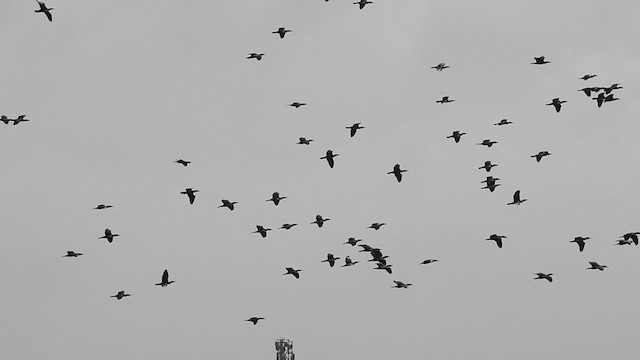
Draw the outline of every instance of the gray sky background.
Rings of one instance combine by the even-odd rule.
[[[4,357],[15,359],[206,359],[270,359],[276,337],[292,338],[298,359],[450,359],[629,358],[638,353],[634,337],[637,328],[640,272],[639,247],[615,247],[613,243],[623,232],[640,231],[638,113],[640,4],[635,1],[376,1],[361,11],[349,1],[252,0],[248,1],[49,1],[55,21],[49,23],[33,1],[6,1],[0,13],[0,41],[3,45],[0,78],[0,112],[13,118],[24,113],[32,121],[15,126],[0,124],[1,199],[0,336]],[[351,235],[383,250],[394,270],[392,275],[373,270],[368,256],[343,243]],[[617,101],[598,108],[578,88],[623,83]],[[494,194],[480,188],[486,172],[476,169],[487,159],[500,164],[490,173],[502,179]],[[364,261],[351,268],[331,268],[320,262],[329,253]],[[164,289],[154,285],[166,267],[176,283]],[[387,173],[397,163],[409,170],[400,184]],[[320,158],[328,148],[340,154],[333,170]],[[492,232],[508,236],[502,249],[485,240]],[[506,206],[517,188],[528,201],[519,207]],[[579,235],[592,237],[582,254],[570,240]],[[122,235],[111,244],[99,239],[106,227]],[[192,206],[181,192],[188,186],[201,190]],[[545,104],[557,96],[567,101],[559,114]],[[288,197],[277,207],[265,201],[275,190]],[[367,127],[351,139],[345,127],[356,121]],[[554,282],[532,281],[535,272],[554,272]],[[223,198],[240,202],[234,212],[217,208]],[[317,213],[332,219],[321,229],[309,224]],[[299,280],[281,275],[288,266],[304,269]],[[252,233],[257,223],[273,228],[266,239]],[[605,272],[586,270],[589,260],[610,266]],[[455,129],[467,132],[458,145],[446,137]],[[554,154],[539,163],[529,157],[542,149]],[[282,40],[270,33],[281,26],[294,30]],[[394,279],[415,284],[410,289],[391,289]],[[475,145],[487,137],[500,142],[490,149]],[[108,297],[123,289],[133,295],[121,301]],[[68,249],[84,253],[79,259],[60,258]],[[266,53],[262,61],[244,59],[250,51]],[[293,145],[300,136],[316,139],[310,146]],[[301,224],[289,231],[274,230],[286,221]],[[529,65],[540,54],[552,62],[543,66]],[[178,157],[194,161],[187,169],[171,162]],[[440,73],[428,68],[444,61],[452,67]],[[378,231],[364,228],[376,220],[389,224]],[[255,315],[267,318],[256,326],[242,320]],[[449,105],[434,102],[447,94],[457,101]],[[90,210],[101,202],[115,205],[107,211]],[[427,257],[441,260],[434,265],[416,265]],[[513,120],[513,126],[493,126],[501,118]],[[285,105],[294,101],[310,103],[297,110]],[[577,79],[588,72],[599,76],[586,82]]]

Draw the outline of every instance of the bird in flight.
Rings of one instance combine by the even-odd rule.
[[[516,190],[513,196],[513,201],[507,204],[508,205],[519,205],[524,202],[528,200],[529,199],[521,199],[520,194],[520,190]]]
[[[596,262],[591,261],[588,263],[592,266],[591,267],[586,269],[596,269],[602,271],[609,266],[604,265],[601,265]]]
[[[383,270],[387,271],[388,274],[392,274],[392,268],[391,270],[392,265],[384,263],[379,262],[378,264],[377,262],[377,267],[373,269],[379,270]]]
[[[628,232],[630,233],[626,233],[623,235],[622,236],[624,240],[632,240],[635,245],[638,245],[639,241],[638,235],[640,235],[640,232]]]
[[[586,240],[590,239],[590,237],[586,237],[578,236],[579,237],[575,237],[574,240],[571,240],[570,243],[573,242],[577,243],[579,247],[579,251],[582,252],[584,249]]]
[[[623,89],[623,88],[619,83],[615,83],[610,86],[606,88],[603,88],[606,94],[609,94],[611,91],[619,89]]]
[[[292,275],[297,279],[299,279],[300,275],[299,273],[303,270],[299,269],[296,269],[289,267],[286,268],[287,272],[282,275],[288,275],[288,274]]]
[[[546,150],[544,151],[540,151],[540,152],[536,154],[531,156],[531,157],[536,159],[537,162],[539,162],[541,161],[543,157],[551,155],[552,154],[547,151]]]
[[[340,259],[340,257],[336,257],[332,254],[330,253],[328,253],[326,259],[321,261],[322,262],[328,262],[331,268],[332,267],[335,265],[336,260]]]
[[[456,144],[457,143],[458,143],[463,135],[467,134],[466,133],[455,130],[457,131],[453,131],[453,133],[445,138],[453,138]]]
[[[124,290],[120,290],[116,295],[109,296],[115,298],[118,300],[120,300],[125,297],[131,296],[131,294],[126,294]]]
[[[295,144],[310,145],[311,142],[315,140],[311,139],[307,139],[304,137],[300,137],[299,140],[299,142]]]
[[[347,242],[343,243],[344,244],[348,244],[352,246],[357,246],[355,245],[359,242],[363,240],[361,239],[356,239],[353,237],[349,237],[351,238],[348,238]]]
[[[498,164],[492,164],[492,162],[490,161],[485,161],[483,166],[482,166],[477,169],[484,169],[487,171],[485,172],[490,172],[493,167],[498,166]]]
[[[490,148],[491,147],[495,144],[499,143],[497,141],[493,141],[489,139],[485,139],[480,143],[476,144],[479,145],[486,146]]]
[[[447,68],[449,68],[449,66],[444,63],[439,63],[438,65],[430,67],[433,69],[436,69],[437,71],[441,71]]]
[[[37,1],[39,5],[40,9],[34,11],[37,13],[44,13],[47,17],[50,22],[52,21],[52,15],[50,11],[54,9],[52,8],[47,8],[44,2]]]
[[[603,89],[604,88],[598,87],[587,87],[577,90],[580,91],[584,92],[586,96],[590,97],[592,92],[597,92]]]
[[[73,251],[67,251],[67,254],[62,257],[77,257],[83,255],[82,253],[77,253]]]
[[[354,137],[357,131],[357,130],[366,128],[359,125],[362,123],[354,123],[353,125],[346,127],[346,129],[350,129],[350,137]]]
[[[618,240],[616,240],[615,243],[617,245],[630,245],[634,242],[632,240],[620,239]]]
[[[334,157],[339,156],[339,154],[335,154],[331,151],[333,150],[327,150],[326,153],[327,154],[319,159],[326,159],[331,169],[332,168],[334,167]]]
[[[218,206],[218,208],[226,207],[227,208],[231,211],[233,211],[235,207],[235,204],[239,203],[234,201],[233,202],[225,199],[222,199],[222,205]]]
[[[97,210],[102,210],[107,209],[113,207],[112,205],[98,204],[100,205],[98,205],[94,208],[92,209]]]
[[[550,106],[553,105],[556,111],[556,112],[560,112],[562,103],[566,103],[566,101],[562,100],[559,99],[559,98],[556,98],[552,99],[551,103],[546,104],[546,106]]]
[[[1,117],[0,115],[0,121],[4,122],[7,126],[11,120],[12,122],[12,119],[9,119],[6,115],[2,115]]]
[[[254,58],[260,61],[265,54],[261,53],[250,53],[247,59],[254,59]]]
[[[280,192],[274,192],[271,198],[264,201],[269,201],[273,202],[275,206],[279,205],[280,201],[287,198],[288,197],[281,197],[279,193]]]
[[[106,228],[104,233],[106,234],[98,239],[108,239],[106,240],[110,243],[112,243],[114,237],[121,236],[118,234],[113,234],[111,230],[107,228]]]
[[[441,104],[453,102],[456,100],[450,99],[449,100],[449,96],[443,96],[441,100],[437,100],[436,103],[441,103]]]
[[[350,257],[348,256],[346,256],[345,259],[345,264],[340,267],[347,267],[352,266],[360,262],[358,261],[352,261]]]
[[[266,318],[262,317],[252,317],[244,321],[252,322],[254,326],[255,325],[261,320],[263,320]]]
[[[434,263],[438,261],[437,259],[427,259],[423,261],[419,264],[421,265]]]
[[[293,227],[297,225],[298,224],[292,223],[284,223],[286,224],[282,224],[282,226],[278,229],[282,229],[289,230]]]
[[[14,126],[22,122],[30,121],[31,120],[24,118],[27,116],[25,115],[20,115],[15,119],[13,119],[13,124]]]
[[[372,223],[369,227],[366,228],[371,228],[377,230],[378,230],[384,225],[386,225],[386,223],[382,223],[374,222],[376,223]]]
[[[501,185],[495,182],[501,179],[497,178],[496,178],[492,176],[487,176],[486,179],[481,182],[482,183],[486,183],[485,187],[480,188],[483,189],[489,189],[492,193],[498,185],[499,186]]]
[[[551,61],[546,61],[545,58],[545,56],[541,56],[539,57],[534,57],[535,62],[530,64],[540,65],[545,64],[551,63],[549,62]]]
[[[546,279],[547,281],[551,282],[553,281],[552,276],[554,274],[550,273],[548,274],[540,273],[536,273],[537,277],[533,279],[535,280],[538,279]]]
[[[308,103],[297,102],[293,102],[290,104],[287,105],[293,107],[297,109],[301,107],[302,106],[308,105],[306,104]]]
[[[501,119],[499,122],[494,124],[494,125],[498,126],[509,125],[507,124],[512,124],[512,122],[507,119]]]
[[[360,0],[357,2],[352,3],[355,4],[359,5],[359,9],[363,9],[367,4],[372,4],[373,2],[365,0]]]
[[[169,281],[169,275],[168,270],[165,269],[163,273],[162,278],[160,283],[156,283],[155,285],[163,287],[166,287],[172,283],[176,282],[174,281]]]
[[[403,172],[407,172],[409,170],[404,170],[400,169],[400,165],[398,164],[396,164],[391,172],[386,173],[389,174],[393,174],[396,178],[398,182],[401,182],[402,178],[402,174]]]
[[[495,241],[497,246],[501,249],[503,244],[502,239],[508,238],[506,236],[495,234],[493,234],[489,236],[490,237],[484,240],[491,241]]]
[[[284,38],[286,33],[291,32],[292,32],[292,30],[286,29],[284,27],[280,27],[275,31],[271,33],[274,34],[278,34],[282,40]]]
[[[191,204],[193,204],[195,200],[195,193],[198,192],[199,192],[199,190],[195,190],[191,188],[186,188],[185,191],[184,191],[179,194],[185,194],[188,196],[190,205]]]
[[[585,81],[595,77],[598,75],[590,74],[586,74],[580,78],[579,79],[585,80]]]
[[[177,159],[173,161],[176,163],[177,163],[181,164],[186,167],[187,166],[191,163],[191,161],[187,161],[182,159]]]
[[[324,222],[327,221],[332,220],[329,218],[324,218],[320,215],[316,215],[315,219],[317,219],[313,222],[310,223],[313,224],[317,224],[317,225],[319,228],[323,226]]]
[[[267,231],[271,231],[273,229],[267,228],[265,228],[261,225],[256,225],[257,230],[251,233],[258,233],[264,238],[268,237],[267,236]]]
[[[393,281],[396,285],[392,287],[395,288],[405,288],[405,289],[412,285],[411,283],[405,283],[401,281],[397,281],[395,280]]]

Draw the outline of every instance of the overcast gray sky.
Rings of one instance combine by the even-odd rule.
[[[629,358],[639,353],[633,337],[637,329],[640,271],[640,248],[612,244],[623,232],[640,231],[638,113],[640,3],[636,1],[549,0],[529,1],[375,1],[361,10],[347,0],[155,1],[50,1],[54,20],[51,24],[32,1],[7,1],[0,12],[2,63],[0,70],[0,113],[12,118],[25,113],[31,122],[0,126],[1,171],[0,336],[3,356],[13,359],[256,359],[273,357],[275,338],[291,338],[298,359],[450,359]],[[368,256],[343,243],[352,236],[381,249],[395,270],[392,275],[374,270]],[[577,89],[621,83],[620,100],[599,107]],[[503,184],[492,193],[480,189],[486,173],[478,168],[487,159],[499,164],[491,173]],[[362,262],[350,268],[331,268],[322,261],[328,252]],[[333,170],[320,158],[329,148],[340,154]],[[397,162],[408,171],[401,184],[388,174]],[[165,268],[176,282],[165,289],[155,286]],[[502,250],[484,239],[494,233],[507,235]],[[187,186],[201,190],[192,206],[181,193]],[[527,202],[518,207],[505,205],[519,188]],[[582,253],[569,241],[578,235],[591,237]],[[559,114],[546,104],[557,96],[567,101]],[[266,201],[275,190],[288,197],[277,207]],[[273,229],[265,240],[252,232],[258,223]],[[285,266],[303,269],[299,280],[283,275]],[[366,127],[350,139],[345,127],[357,122]],[[106,227],[121,235],[110,244],[101,238]],[[317,213],[332,219],[321,228],[310,224]],[[605,272],[586,270],[591,260],[610,266]],[[533,279],[536,272],[555,273],[553,283]],[[221,199],[238,201],[236,210],[218,209]],[[454,129],[467,133],[458,144],[446,138]],[[553,154],[538,163],[529,156],[546,149]],[[271,33],[281,26],[293,30],[283,40]],[[391,289],[394,279],[414,284],[408,289]],[[293,145],[301,135],[316,140],[309,146]],[[121,289],[133,295],[120,301],[109,297]],[[500,142],[490,149],[475,144],[487,138]],[[289,231],[275,229],[286,221],[300,224]],[[452,66],[441,73],[428,68],[442,62]],[[256,326],[244,321],[253,315],[267,318]],[[262,61],[245,59],[250,52],[266,53]],[[536,55],[552,62],[542,66],[530,65]],[[171,162],[179,157],[194,162],[186,168]],[[61,258],[69,249],[85,254],[77,258]],[[447,94],[456,101],[447,105],[434,102]],[[388,223],[378,231],[364,228],[373,222]],[[102,202],[115,207],[104,211],[90,210]],[[433,265],[417,265],[427,257],[441,260]],[[286,106],[294,100],[309,103],[298,109]],[[508,126],[493,126],[503,117],[515,122]],[[577,79],[588,72],[599,76],[586,82]]]

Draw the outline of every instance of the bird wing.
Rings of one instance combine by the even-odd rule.
[[[46,12],[45,10],[45,13],[47,17],[50,22],[52,21],[52,16],[51,12],[47,10]]]

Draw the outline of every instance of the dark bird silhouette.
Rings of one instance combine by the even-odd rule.
[[[556,98],[552,99],[551,103],[546,104],[546,106],[550,106],[553,105],[556,111],[556,112],[560,112],[562,103],[566,103],[566,101],[562,100],[559,99],[559,98]]]
[[[488,189],[491,191],[489,192],[494,192],[495,189],[499,186],[501,186],[501,184],[495,183],[495,181],[491,182],[487,182],[487,184],[483,187],[480,189]]]
[[[383,270],[387,271],[388,274],[392,274],[392,268],[391,270],[392,265],[384,263],[378,263],[376,268],[373,269],[379,270]]]
[[[384,225],[386,225],[386,223],[382,223],[374,222],[376,223],[372,223],[369,227],[366,228],[371,228],[377,230],[378,230]]]
[[[310,144],[311,142],[315,140],[311,139],[307,139],[303,137],[300,137],[299,140],[299,142],[295,144],[311,145]]]
[[[226,207],[227,208],[231,211],[233,211],[235,207],[235,204],[239,203],[234,201],[233,202],[225,199],[222,199],[222,205],[218,206],[218,208]]]
[[[261,320],[263,320],[266,318],[262,317],[252,317],[244,321],[252,322],[254,326],[255,325]]]
[[[258,233],[264,238],[268,237],[267,236],[267,231],[271,231],[273,229],[267,228],[265,228],[261,225],[256,225],[257,230],[251,233]]]
[[[618,240],[616,240],[615,243],[617,245],[631,245],[633,243],[632,240],[620,239]]]
[[[317,225],[319,228],[323,226],[324,222],[327,221],[332,220],[328,218],[324,218],[320,215],[316,215],[315,220],[315,221],[310,224],[317,224]]]
[[[97,210],[102,210],[107,209],[113,207],[112,205],[98,204],[100,205],[98,205],[94,208],[92,209]]]
[[[9,119],[6,115],[2,115],[1,117],[0,115],[0,121],[4,122],[7,126],[11,120],[12,122],[12,119]]]
[[[604,265],[601,265],[596,262],[591,261],[588,263],[592,266],[591,267],[586,269],[596,269],[602,271],[609,266]]]
[[[185,191],[181,192],[181,194],[185,194],[188,196],[190,205],[191,204],[193,204],[195,200],[195,193],[198,192],[199,192],[199,190],[195,190],[191,188],[186,188]]]
[[[288,275],[288,274],[292,275],[297,279],[299,279],[300,275],[299,273],[303,270],[299,269],[294,269],[290,267],[288,267],[286,268],[287,272],[282,275]]]
[[[591,98],[594,100],[596,100],[598,108],[599,106],[600,108],[605,101],[605,97],[604,93],[599,93],[597,97]]]
[[[430,67],[433,69],[436,69],[437,71],[441,71],[447,68],[449,68],[449,66],[444,63],[439,63],[438,65]]]
[[[402,178],[402,174],[403,172],[407,172],[409,170],[401,170],[399,164],[395,164],[397,165],[394,165],[393,171],[386,173],[389,174],[393,174],[396,178],[398,182],[401,182]]]
[[[476,144],[479,145],[486,146],[490,148],[491,147],[495,144],[499,143],[497,141],[493,141],[489,139],[485,139],[480,143]]]
[[[626,233],[623,235],[622,236],[624,240],[632,240],[635,245],[638,245],[639,241],[638,235],[640,235],[640,232],[628,232],[630,233]]]
[[[536,154],[531,156],[531,157],[536,159],[537,162],[539,162],[541,161],[543,157],[551,155],[552,154],[547,151],[546,150],[544,151],[540,151],[540,152]]]
[[[610,102],[619,100],[619,98],[616,98],[615,99],[614,94],[610,93],[612,94],[607,95],[604,99],[605,104],[606,102]]]
[[[335,154],[331,151],[333,150],[327,150],[326,155],[320,158],[321,159],[326,159],[331,169],[332,168],[334,167],[334,157],[339,156],[339,154]]]
[[[540,273],[536,273],[537,277],[533,279],[535,280],[538,279],[545,279],[550,282],[552,282],[553,281],[552,276],[554,274],[550,273],[548,274]]]
[[[545,56],[541,56],[539,57],[534,57],[535,62],[534,63],[530,63],[533,64],[540,65],[550,63],[549,61],[545,61]]]
[[[188,166],[191,162],[192,161],[188,161],[181,159],[177,159],[173,161],[176,163],[181,164],[185,167]]]
[[[434,263],[440,260],[434,259],[427,259],[423,261],[419,264],[429,264]]]
[[[405,289],[413,285],[410,283],[405,283],[401,281],[397,281],[395,280],[393,281],[396,285],[392,287],[395,288],[405,288]]]
[[[15,119],[13,119],[13,124],[14,126],[22,122],[30,121],[31,120],[24,118],[27,116],[25,115],[20,115]]]
[[[67,251],[67,254],[62,257],[77,257],[83,255],[82,253],[77,253],[73,251]]]
[[[308,105],[306,104],[308,103],[297,102],[293,102],[290,104],[287,105],[293,107],[297,109],[301,107],[302,106]]]
[[[338,260],[341,258],[339,257],[335,257],[333,254],[329,253],[328,253],[326,259],[321,261],[322,262],[328,262],[331,268],[332,267],[335,265],[336,260]]]
[[[580,91],[584,92],[586,96],[590,97],[592,93],[593,92],[597,92],[603,89],[604,88],[598,87],[587,87],[577,90]]]
[[[494,125],[498,126],[509,125],[507,124],[512,124],[512,122],[507,119],[501,119],[499,122],[494,124]]]
[[[273,202],[275,206],[279,205],[280,201],[287,198],[288,197],[281,197],[279,193],[280,192],[274,192],[271,198],[264,201],[269,201]]]
[[[375,250],[379,250],[380,249],[374,248],[366,244],[358,244],[358,246],[362,247],[362,250],[358,251],[361,252],[371,252]]]
[[[361,9],[361,10],[368,4],[372,4],[373,2],[365,0],[360,0],[357,2],[352,3],[355,4],[359,5],[359,9]]]
[[[166,287],[172,283],[176,282],[174,281],[169,281],[169,275],[168,270],[165,269],[163,273],[162,278],[160,283],[158,283],[154,284],[162,287]]]
[[[265,54],[261,53],[250,53],[247,59],[254,59],[254,58],[260,61]]]
[[[283,27],[279,27],[277,31],[271,32],[274,34],[278,34],[282,40],[284,38],[286,33],[288,32],[292,32],[292,31]]]
[[[344,244],[348,244],[352,246],[357,246],[355,245],[359,242],[363,240],[361,239],[356,239],[353,237],[349,237],[351,238],[348,238],[347,242],[343,243]]]
[[[114,237],[121,236],[118,234],[113,234],[111,230],[107,228],[106,228],[104,233],[106,234],[98,239],[108,239],[106,240],[110,243],[112,243]]]
[[[357,130],[366,128],[359,125],[362,123],[354,123],[353,125],[346,127],[346,129],[350,129],[350,137],[354,137],[357,131]]]
[[[490,161],[485,161],[483,166],[482,166],[477,169],[484,169],[487,171],[485,172],[490,172],[493,167],[498,166],[498,164],[492,164],[492,162]]]
[[[516,190],[513,196],[513,201],[507,204],[508,205],[519,205],[524,202],[528,200],[529,199],[521,199],[520,194],[520,190]]]
[[[367,260],[370,261],[374,261],[382,264],[386,264],[387,263],[386,260],[388,257],[388,256],[383,255],[380,249],[373,249],[370,251],[369,252],[372,257],[372,259]]]
[[[584,249],[586,240],[590,239],[590,237],[585,237],[577,236],[579,237],[575,237],[574,240],[571,240],[570,243],[573,242],[577,243],[579,247],[579,251],[582,252]]]
[[[598,75],[589,74],[587,74],[585,75],[578,79],[586,80],[585,81],[595,77]]]
[[[340,267],[347,267],[352,266],[360,262],[358,261],[352,261],[350,257],[348,256],[346,256],[345,259],[345,264]]]
[[[502,239],[504,239],[508,237],[501,235],[493,234],[489,236],[490,237],[484,240],[491,241],[495,241],[497,246],[501,249],[503,244]]]
[[[453,102],[456,100],[450,99],[449,100],[449,96],[443,96],[441,100],[437,100],[436,103],[441,103],[441,104]]]
[[[282,224],[282,226],[278,229],[282,229],[289,230],[298,224],[294,223],[284,223],[286,224]]]
[[[34,11],[37,13],[44,13],[47,17],[50,22],[52,21],[52,15],[50,11],[54,9],[52,8],[47,8],[44,2],[37,1],[39,5],[40,9]]]
[[[611,92],[611,91],[619,89],[623,89],[623,88],[619,83],[615,83],[608,87],[603,89],[607,95],[608,94]]]
[[[457,131],[453,131],[453,133],[445,138],[453,138],[456,143],[458,143],[463,135],[467,134],[463,132],[461,133],[460,131],[456,130]]]
[[[125,297],[131,296],[131,294],[126,294],[124,290],[120,290],[116,295],[109,296],[115,298],[118,300],[120,300]]]

